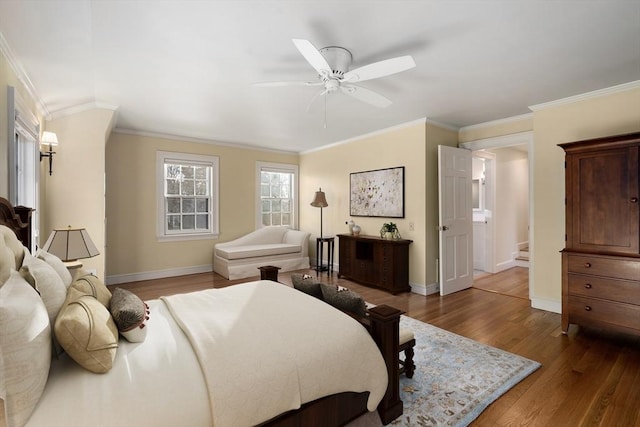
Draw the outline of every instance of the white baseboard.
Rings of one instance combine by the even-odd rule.
[[[213,271],[212,264],[204,265],[172,269],[126,274],[106,276],[106,285],[114,285],[124,283],[140,281],[145,280],[149,280],[193,274],[212,272]]]
[[[495,269],[496,271],[493,273],[498,273],[502,271],[504,271],[517,265],[515,263],[515,258],[507,261],[496,264]]]
[[[532,308],[534,308],[560,314],[562,313],[562,305],[561,301],[545,299],[543,298],[531,298],[531,304]]]
[[[439,293],[439,287],[437,283],[429,284],[430,285],[411,283],[410,282],[411,292],[414,293],[425,296],[428,295]]]

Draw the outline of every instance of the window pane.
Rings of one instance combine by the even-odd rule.
[[[270,216],[269,214],[263,214],[262,217],[262,225],[267,226],[271,225]]]
[[[178,179],[181,176],[180,171],[180,165],[172,164],[165,164],[165,177],[168,178]]]
[[[272,203],[272,212],[281,212],[281,200],[273,200]]]
[[[171,195],[178,195],[180,191],[180,184],[178,180],[171,179],[167,179],[166,182],[166,194]]]
[[[209,215],[197,215],[196,217],[197,225],[197,229],[204,230],[204,229],[208,229],[208,221]]]
[[[194,181],[192,181],[186,180],[182,182],[181,194],[184,196],[190,196],[194,195],[194,190],[195,192],[194,185]]]
[[[291,215],[289,214],[284,214],[283,212],[282,217],[282,225],[286,225],[288,226],[292,225],[291,220]]]
[[[196,190],[196,195],[204,196],[208,195],[208,186],[206,181],[201,181],[199,180],[195,182]]]
[[[289,199],[284,199],[282,200],[281,201],[281,211],[284,212],[291,212],[291,204]]]
[[[168,215],[167,218],[167,229],[171,231],[180,230],[180,216],[178,215]]]
[[[185,179],[193,179],[194,177],[194,167],[190,166],[182,166],[182,173]]]
[[[180,213],[180,198],[174,197],[170,197],[168,198],[167,199],[167,212],[170,213]]]
[[[196,167],[195,170],[195,178],[197,179],[201,179],[205,180],[208,178],[207,173],[207,167]]]
[[[195,228],[195,215],[182,215],[182,223],[183,221],[182,228],[184,230],[194,230]]]
[[[271,196],[275,198],[281,197],[280,196],[280,186],[278,185],[273,185],[272,183],[271,188]]]
[[[183,198],[182,201],[182,212],[185,213],[194,213],[195,211],[195,199],[191,198]]]
[[[209,211],[209,207],[208,209],[209,203],[209,199],[200,198],[196,200],[197,206],[197,212],[202,213],[208,213]]]
[[[262,212],[265,213],[269,213],[271,210],[271,202],[268,200],[263,200],[261,204],[262,206]]]
[[[274,225],[280,225],[282,224],[281,219],[281,214],[277,213],[271,214],[273,226]]]
[[[261,197],[269,197],[270,195],[270,186],[267,184],[262,184],[261,187]]]

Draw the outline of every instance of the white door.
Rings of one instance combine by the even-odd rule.
[[[471,287],[473,282],[473,244],[472,195],[471,183],[472,177],[472,160],[471,151],[457,148],[439,145],[438,150],[438,159],[439,169],[438,173],[439,193],[439,253],[440,265],[439,272],[440,294],[445,295]]]

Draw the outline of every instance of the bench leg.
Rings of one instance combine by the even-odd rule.
[[[414,351],[413,346],[410,346],[404,350],[405,359],[404,362],[404,368],[405,374],[407,378],[412,378],[416,367],[413,360],[414,355]]]

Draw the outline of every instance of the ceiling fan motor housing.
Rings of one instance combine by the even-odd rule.
[[[352,55],[350,51],[344,48],[335,46],[330,46],[319,49],[319,51],[328,63],[332,71],[332,75],[331,77],[342,78],[347,71],[348,73],[352,60]]]

